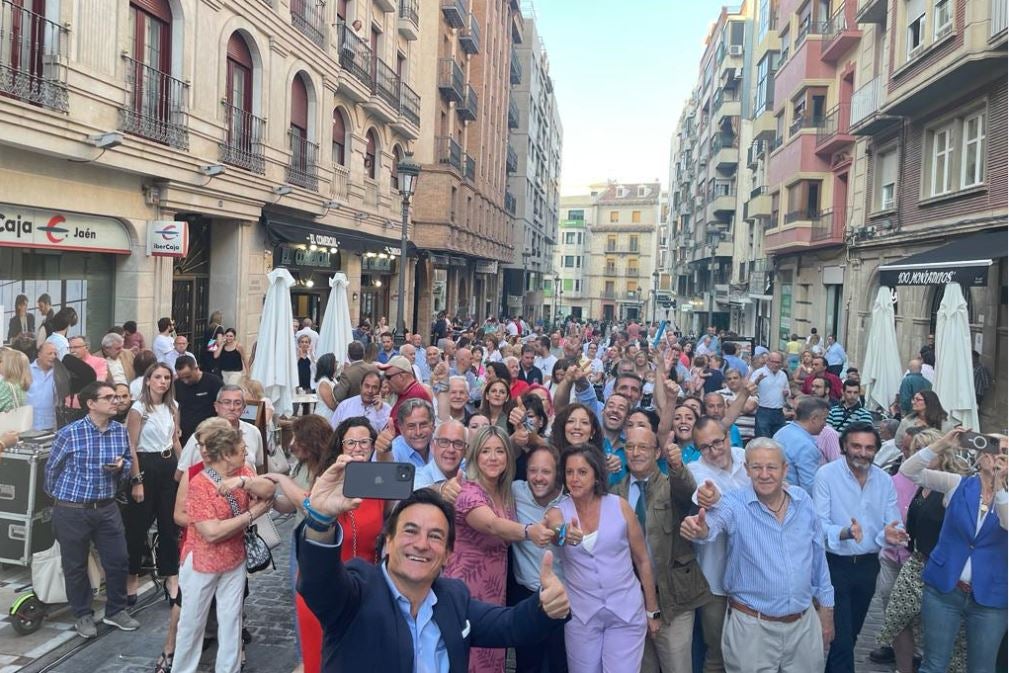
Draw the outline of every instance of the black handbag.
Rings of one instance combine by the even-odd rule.
[[[275,566],[269,546],[258,533],[257,525],[250,525],[244,532],[243,540],[246,554],[246,568],[248,573],[255,573]],[[239,508],[238,503],[234,496],[230,492],[224,495],[234,517],[242,514]],[[205,467],[204,471],[215,484],[220,484],[221,476],[213,468]]]

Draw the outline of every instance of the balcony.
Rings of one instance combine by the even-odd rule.
[[[843,242],[843,221],[839,217],[836,223],[833,214],[832,209],[828,209],[821,212],[819,218],[812,223],[810,238],[811,242],[823,244]],[[840,227],[842,231],[836,231]]]
[[[465,27],[459,31],[459,43],[463,52],[472,55],[479,53],[480,47],[480,32],[479,23],[476,15],[471,12],[468,16]]]
[[[725,215],[734,213],[736,208],[736,188],[735,183],[716,183],[709,194],[710,201],[708,205],[708,222],[723,220]]]
[[[399,114],[400,102],[400,78],[392,68],[379,59],[375,59],[373,62],[372,83],[372,102],[365,108],[387,121],[394,121]]]
[[[852,134],[868,136],[874,135],[899,121],[899,117],[881,113],[886,94],[886,77],[878,76],[861,87],[853,94],[850,105],[849,129]]]
[[[64,27],[9,0],[0,0],[0,96],[8,97],[61,112],[68,113],[69,105],[64,62],[67,46],[67,32]]]
[[[512,47],[511,51],[510,68],[510,83],[513,85],[521,84],[522,80],[523,69],[521,64],[518,59],[518,55],[516,50]]]
[[[463,0],[441,0],[441,7],[444,18],[449,25],[454,28],[462,28],[465,24],[466,17],[468,13],[466,4]]]
[[[819,219],[821,211],[809,208],[803,208],[798,210],[786,212],[784,216],[784,224],[787,225],[797,223],[811,223],[811,222]]]
[[[436,137],[436,156],[439,163],[448,165],[454,167],[457,171],[462,172],[462,160],[463,152],[461,146],[452,137]]]
[[[518,129],[520,125],[520,115],[518,106],[514,99],[510,99],[509,101],[507,117],[508,123],[508,127],[511,129]]]
[[[478,110],[478,100],[477,93],[471,85],[466,85],[466,92],[463,101],[457,104],[456,111],[462,121],[472,121],[476,119]]]
[[[439,60],[439,70],[438,85],[439,89],[446,101],[459,103],[463,102],[465,95],[465,79],[463,71],[453,58],[444,58]]]
[[[827,63],[835,63],[860,40],[861,33],[856,24],[847,20],[845,3],[841,3],[841,8],[828,20],[821,25],[821,32],[823,37],[820,56],[821,60]]]
[[[857,23],[865,23],[878,24],[882,26],[886,25],[886,20],[888,0],[859,0],[855,17]]]
[[[309,190],[318,191],[318,160],[319,148],[317,144],[309,141],[298,133],[290,130],[288,134],[291,157],[286,173],[286,181]]]
[[[738,167],[739,160],[738,139],[734,136],[726,134],[720,134],[712,138],[710,153],[712,161],[715,165],[716,169],[730,172],[735,171]]]
[[[789,137],[792,137],[804,129],[814,129],[822,124],[823,118],[815,115],[800,115],[795,118],[789,128]]]
[[[805,21],[801,21],[796,35],[796,39],[795,43],[797,47],[802,44],[808,35],[817,35],[821,34],[824,26],[824,22],[814,22],[808,17]]]
[[[399,109],[400,113],[405,120],[415,128],[419,128],[420,120],[420,96],[407,85],[401,82],[400,87],[400,104]]]
[[[387,13],[391,13],[397,11],[396,0],[374,0],[375,5],[383,12]]]
[[[225,118],[227,122],[226,138],[219,146],[219,159],[223,162],[261,175],[265,173],[264,136],[266,120],[225,102],[223,105]]]
[[[403,38],[409,41],[414,41],[418,39],[419,31],[419,0],[400,0],[398,16],[398,31]]]
[[[842,103],[831,110],[826,114],[817,129],[816,153],[828,157],[847,146],[855,142],[855,137],[851,134],[849,129],[850,103]]]
[[[463,172],[466,179],[471,181],[475,180],[475,171],[476,159],[467,153],[464,156],[464,167]]]
[[[720,120],[733,117],[739,117],[741,113],[741,102],[739,97],[734,90],[727,90],[723,88],[719,88],[715,95],[713,108],[714,110],[714,117]]]
[[[635,302],[641,301],[642,294],[643,294],[641,290],[628,290],[628,291],[616,293],[616,298],[618,301]]]
[[[518,167],[518,159],[516,151],[508,144],[506,156],[506,171],[511,174],[517,173]]]
[[[601,291],[600,295],[602,299],[608,299],[612,300],[616,298],[616,293],[614,289],[610,288],[606,288]]]
[[[352,29],[344,23],[339,23],[339,30],[340,45],[339,52],[339,61],[341,68],[350,73],[353,78],[365,86],[369,93],[372,87],[372,72],[371,65],[372,53],[370,48],[364,40],[354,33]],[[344,93],[360,101],[360,97],[355,95],[352,88],[348,87]]]
[[[516,212],[516,198],[510,191],[506,191],[504,199],[504,206],[506,211],[510,216],[515,216]]]
[[[186,151],[189,147],[188,128],[188,115],[186,104],[188,84],[128,56],[124,56],[126,63],[126,103],[120,110],[120,130]]]
[[[772,197],[767,192],[765,187],[759,187],[751,191],[750,197],[744,206],[744,220],[766,219],[771,218],[772,212]]]
[[[319,0],[291,0],[290,6],[291,12],[291,23],[301,33],[320,48],[325,46],[325,3]]]

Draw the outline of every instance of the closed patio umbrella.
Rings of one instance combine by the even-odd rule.
[[[264,387],[265,395],[272,400],[277,415],[292,415],[294,407],[292,399],[298,383],[297,358],[292,326],[293,320],[290,291],[295,282],[289,271],[284,268],[276,268],[268,274],[269,285],[264,304],[251,378],[258,380]]]
[[[339,366],[347,361],[347,349],[353,338],[353,333],[348,296],[349,281],[346,275],[342,273],[335,273],[329,281],[331,289],[320,329],[320,334],[317,346],[317,355],[328,353],[334,353]]]
[[[936,352],[935,373],[933,387],[951,421],[980,432],[976,403],[971,352],[972,348],[967,305],[959,283],[948,283],[937,313],[935,338]]]
[[[893,302],[890,288],[884,286],[879,289],[872,308],[865,360],[862,373],[862,379],[865,384],[866,406],[870,409],[888,410],[899,390],[902,378],[900,353],[898,349],[895,328]]]

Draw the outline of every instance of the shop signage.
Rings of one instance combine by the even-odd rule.
[[[954,282],[958,283],[963,287],[981,287],[987,285],[989,266],[981,266],[907,270],[881,270],[880,277],[881,284],[892,287],[897,286],[930,286],[943,285]]]
[[[490,261],[486,260],[475,261],[475,273],[495,275],[498,273],[498,262],[495,260]]]
[[[72,251],[92,251],[121,254],[131,254],[130,236],[123,224],[114,218],[88,215],[63,211],[31,208],[0,203],[0,246]]]
[[[311,233],[308,235],[309,243],[313,245],[322,246],[333,248],[338,247],[340,243],[338,238],[334,236],[322,234]]]
[[[185,257],[188,253],[188,225],[187,221],[155,220],[148,222],[147,233],[147,254],[151,256],[166,257]]]
[[[333,269],[337,255],[330,253],[328,249],[320,249],[316,250],[304,249],[284,245],[280,245],[275,250],[275,266],[291,268],[306,268]]]

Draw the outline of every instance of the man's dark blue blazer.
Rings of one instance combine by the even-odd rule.
[[[298,591],[321,623],[323,631],[323,656],[322,673],[413,673],[413,643],[409,627],[389,588],[381,568],[356,559],[343,565],[338,547],[328,547],[304,542],[302,523],[296,534],[299,570]],[[451,673],[467,673],[470,647],[503,648],[529,645],[544,640],[554,628],[560,628],[565,622],[549,618],[539,606],[539,598],[535,595],[513,607],[507,608],[472,600],[465,584],[459,580],[439,577],[432,586],[438,600],[434,607],[434,618],[448,653]]]

